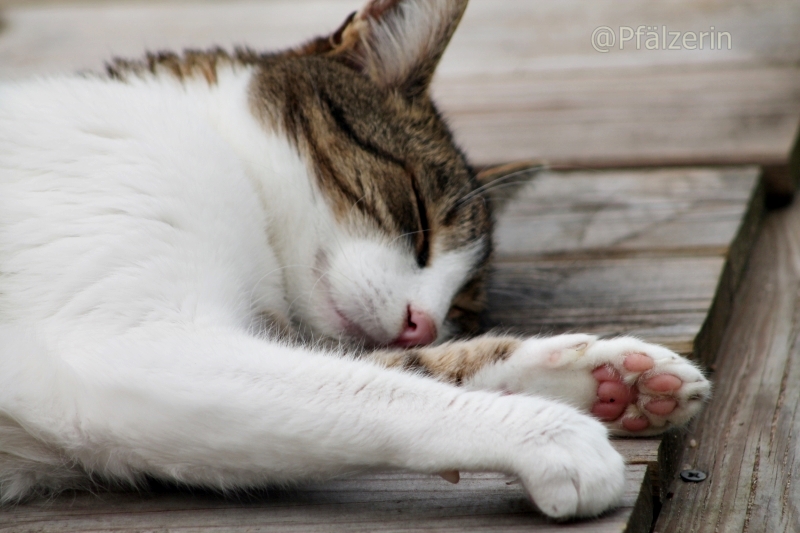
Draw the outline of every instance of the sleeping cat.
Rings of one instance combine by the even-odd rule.
[[[710,384],[693,364],[666,349],[631,338],[604,340],[579,334],[545,338],[482,337],[447,342],[456,335],[475,334],[492,250],[492,210],[502,201],[497,192],[510,169],[472,170],[430,99],[428,89],[435,68],[466,7],[467,0],[372,0],[334,33],[287,52],[265,55],[245,50],[148,55],[144,61],[113,61],[105,74],[50,78],[0,85],[0,497],[5,503],[40,493],[91,486],[93,480],[134,485],[145,476],[220,489],[292,482],[381,467],[442,474],[455,482],[459,471],[496,471],[518,476],[538,508],[551,517],[594,516],[618,502],[623,490],[623,460],[608,442],[607,434],[650,435],[687,423],[709,395]]]

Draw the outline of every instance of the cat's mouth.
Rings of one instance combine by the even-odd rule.
[[[389,342],[381,342],[368,333],[358,322],[352,319],[337,305],[329,279],[329,262],[324,251],[319,250],[316,255],[316,270],[320,275],[317,285],[323,296],[324,318],[329,325],[333,325],[338,335],[342,335],[357,340],[367,348],[374,348],[387,346]]]
[[[348,318],[345,313],[338,308],[329,292],[327,295],[331,308],[337,316],[341,324],[340,330],[344,332],[347,336],[357,338],[365,343],[366,347],[376,347],[382,344],[371,338],[369,334],[360,326],[354,321]]]

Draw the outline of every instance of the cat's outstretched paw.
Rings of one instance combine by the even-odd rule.
[[[545,514],[556,519],[596,516],[619,503],[625,484],[625,466],[623,458],[609,443],[606,428],[596,420],[564,405],[552,403],[544,407],[540,406],[530,414],[520,404],[512,411],[522,420],[519,425],[524,425],[534,419],[540,419],[535,429],[526,435],[517,451],[512,455],[516,464],[515,471],[534,503]],[[509,417],[505,422],[506,427],[517,424]]]
[[[539,395],[561,399],[591,413],[606,424],[612,434],[644,436],[658,434],[672,427],[685,425],[701,408],[710,395],[711,385],[694,363],[661,346],[651,344],[629,337],[600,340],[590,335],[563,335],[550,338],[534,338],[526,340],[507,360],[482,370],[472,380],[471,386],[499,389],[507,392]]]

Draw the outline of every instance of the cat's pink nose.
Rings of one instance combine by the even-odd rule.
[[[413,307],[409,306],[405,328],[392,344],[399,347],[406,348],[430,344],[435,341],[437,334],[437,329],[435,321],[426,313]]]

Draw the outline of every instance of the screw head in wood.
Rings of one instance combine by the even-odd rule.
[[[684,482],[698,483],[707,479],[707,475],[705,472],[698,470],[685,470],[679,473],[681,478]]]

